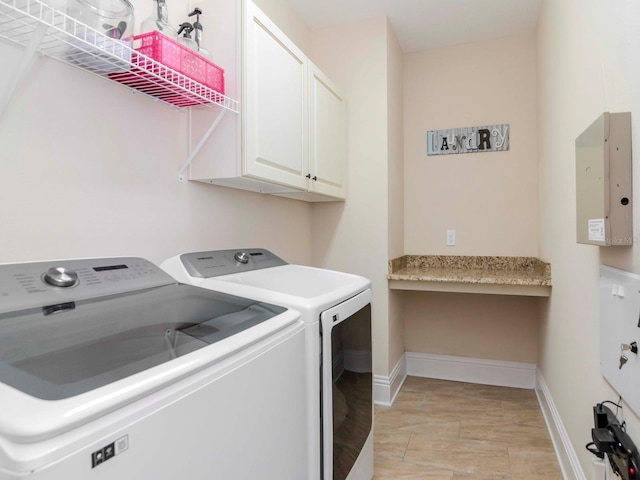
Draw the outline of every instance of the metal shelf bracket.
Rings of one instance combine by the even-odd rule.
[[[29,69],[33,58],[47,30],[47,25],[43,24],[39,24],[36,28],[32,37],[26,47],[21,62],[14,75],[11,81],[5,90],[4,94],[0,103],[0,118],[2,117],[15,91],[22,79]]]
[[[184,174],[187,169],[197,154],[215,130],[221,121],[224,117],[228,110],[222,109],[196,146],[192,149],[187,159],[181,166],[178,172],[178,180],[182,183],[184,180]],[[189,123],[191,123],[191,116],[189,116]],[[189,129],[191,126],[189,124]]]

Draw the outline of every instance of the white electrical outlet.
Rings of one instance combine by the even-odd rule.
[[[449,246],[455,246],[456,244],[456,231],[454,230],[447,230],[446,233],[446,245]]]

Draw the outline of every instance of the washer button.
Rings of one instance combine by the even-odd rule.
[[[235,253],[234,258],[238,262],[243,264],[247,264],[250,258],[248,253],[246,252],[240,251]]]
[[[76,285],[78,282],[78,277],[77,273],[73,270],[63,267],[53,267],[48,269],[44,275],[44,279],[48,284],[59,287],[70,287]]]

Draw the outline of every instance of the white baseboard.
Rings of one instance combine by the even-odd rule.
[[[535,390],[549,433],[551,437],[562,472],[565,480],[586,480],[586,476],[579,462],[578,458],[557,410],[543,376],[539,370],[536,376],[536,385]]]
[[[374,403],[377,404],[387,406],[391,406],[402,385],[407,374],[407,368],[405,355],[402,355],[392,371],[389,377],[378,375],[374,375]]]
[[[408,375],[481,384],[533,389],[536,384],[536,364],[499,361],[443,355],[406,352],[406,371]]]

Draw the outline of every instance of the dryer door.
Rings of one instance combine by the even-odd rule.
[[[348,478],[362,451],[372,430],[373,414],[373,384],[371,318],[371,291],[366,291],[326,311],[321,314],[322,352],[322,379],[323,465],[323,479],[343,480]],[[370,465],[371,472],[370,479],[373,472],[373,465]]]

